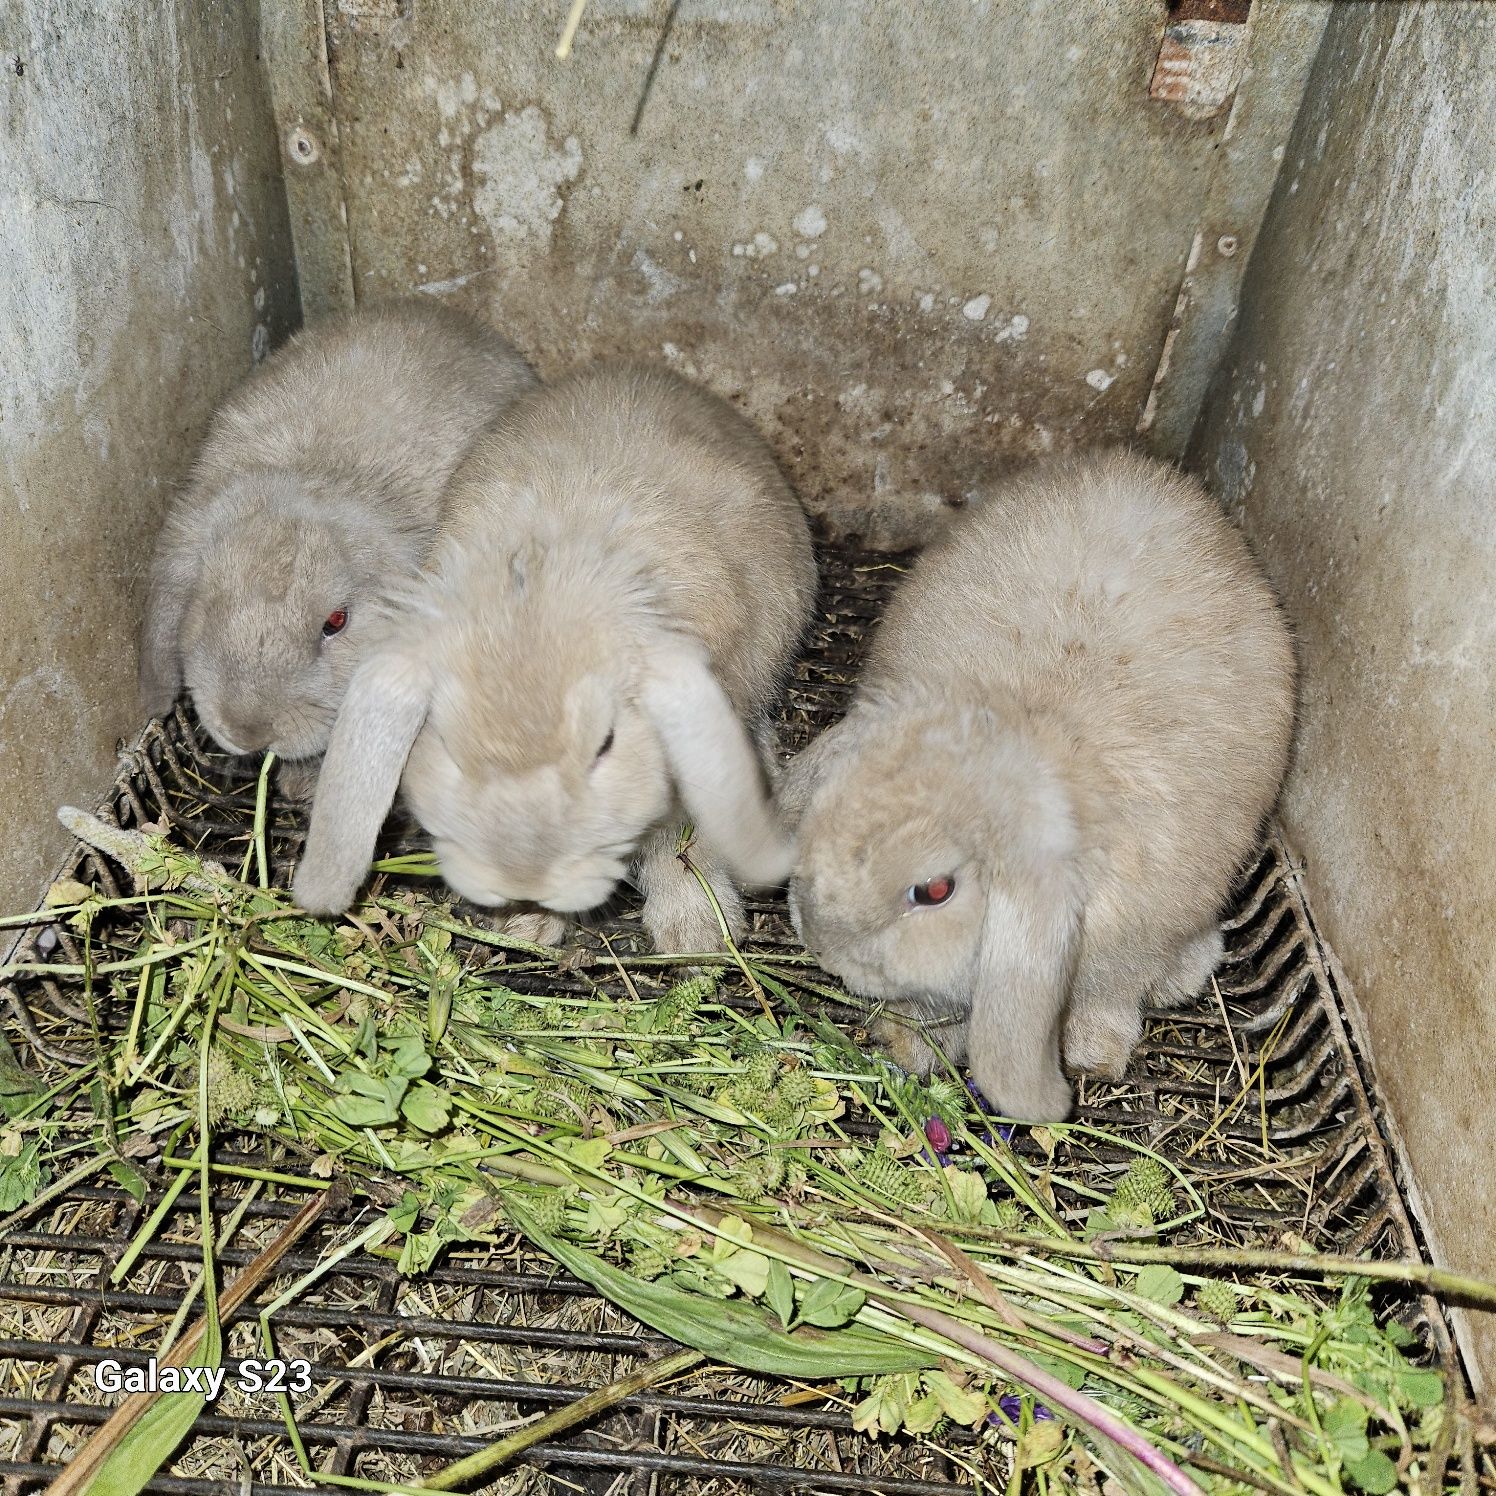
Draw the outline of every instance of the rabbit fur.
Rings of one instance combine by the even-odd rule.
[[[413,298],[322,321],[295,336],[229,397],[216,413],[189,481],[165,519],[151,572],[140,663],[141,702],[151,716],[165,715],[185,684],[207,731],[231,753],[272,749],[285,760],[307,759],[324,751],[342,694],[371,631],[373,605],[419,568],[436,534],[447,484],[479,433],[536,379],[521,355],[497,332],[438,304]],[[346,619],[341,631],[323,634],[340,610]]]
[[[1031,1121],[1063,1120],[1073,1103],[1061,1056],[1075,1069],[1119,1078],[1140,1035],[1142,1003],[1183,1001],[1200,990],[1223,952],[1216,918],[1274,803],[1287,765],[1294,711],[1294,656],[1288,627],[1244,540],[1194,480],[1138,455],[1117,451],[1051,460],[994,485],[923,554],[885,612],[850,712],[786,770],[780,805],[799,835],[789,899],[797,930],[825,967],[884,1009],[878,1032],[904,1066],[928,1074],[940,1049],[953,1063],[967,1059],[976,1082],[1001,1113]],[[956,885],[944,903],[920,905],[916,888],[940,894],[945,877]]]
[[[771,713],[813,604],[815,570],[806,518],[763,441],[724,403],[668,373],[642,366],[602,365],[525,396],[477,446],[453,482],[448,531],[402,622],[355,676],[325,761],[295,895],[308,910],[343,909],[365,877],[377,831],[403,774],[403,801],[428,833],[449,886],[475,904],[575,914],[602,904],[631,867],[645,897],[644,924],[658,949],[689,953],[721,948],[721,927],[705,893],[677,854],[686,820],[695,823],[693,855],[735,935],[744,927],[737,884],[777,884],[789,873],[790,848],[765,791],[773,767]],[[555,938],[560,921],[522,927]]]

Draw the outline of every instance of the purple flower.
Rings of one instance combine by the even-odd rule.
[[[952,1144],[951,1132],[945,1122],[939,1116],[932,1116],[924,1123],[924,1135],[934,1151],[938,1154],[945,1154],[950,1151]]]
[[[998,1403],[1002,1416],[992,1413],[988,1415],[988,1423],[996,1427],[1005,1427],[1018,1424],[1022,1400],[1019,1395],[1010,1393],[1000,1397]],[[1055,1414],[1042,1403],[1034,1402],[1033,1407],[1033,1416],[1036,1421],[1054,1420]]]

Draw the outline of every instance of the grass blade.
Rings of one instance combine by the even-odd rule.
[[[711,1314],[702,1314],[700,1298],[662,1281],[643,1281],[608,1263],[591,1252],[540,1231],[523,1211],[506,1201],[506,1209],[527,1236],[569,1270],[644,1323],[684,1345],[729,1364],[760,1373],[811,1380],[923,1369],[937,1365],[938,1356],[854,1324],[834,1331],[805,1326],[790,1332],[776,1328],[769,1315],[748,1300],[724,1299],[713,1303]]]
[[[689,1349],[653,1361],[649,1361],[622,1377],[500,1439],[487,1448],[447,1466],[421,1483],[423,1488],[435,1490],[454,1490],[491,1473],[534,1445],[585,1422],[639,1392],[697,1366],[704,1358],[701,1352]]]
[[[48,1490],[56,1496],[133,1496],[151,1479],[184,1437],[204,1405],[201,1393],[132,1393],[71,1459]],[[273,1242],[256,1257],[167,1354],[157,1363],[161,1368],[216,1365],[221,1356],[221,1321],[229,1319],[273,1272],[282,1257],[317,1222],[338,1190],[316,1196],[292,1217]]]

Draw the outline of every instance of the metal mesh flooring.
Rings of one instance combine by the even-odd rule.
[[[1193,1006],[1154,1017],[1123,1083],[1083,1085],[1079,1119],[1191,1162],[1214,1240],[1278,1246],[1288,1232],[1317,1249],[1394,1258],[1422,1255],[1289,851],[1275,834],[1242,884],[1226,924],[1227,956],[1214,991]],[[612,1380],[670,1345],[519,1244],[456,1253],[423,1278],[405,1281],[385,1258],[357,1254],[276,1317],[279,1353],[313,1361],[314,1391],[297,1403],[300,1428],[313,1461],[332,1474],[408,1481],[487,1442],[462,1428],[501,1431]],[[818,1398],[771,1380],[709,1367],[630,1401],[557,1445],[540,1445],[492,1488],[507,1492],[706,1493],[763,1490],[937,1496],[1003,1477],[1001,1449],[966,1436],[942,1451],[921,1440],[872,1441],[853,1432],[834,1391]],[[197,1196],[187,1191],[120,1284],[109,1273],[160,1195],[138,1204],[120,1188],[79,1186],[0,1239],[0,1474],[10,1492],[36,1490],[107,1415],[112,1401],[93,1389],[91,1368],[104,1357],[138,1365],[159,1340],[197,1266]],[[212,752],[182,712],[131,747],[105,812],[123,825],[169,825],[177,838],[232,861],[242,854],[253,808],[253,769]],[[823,601],[811,647],[786,695],[785,745],[794,750],[843,711],[867,629],[900,569],[889,557],[823,556]],[[227,1391],[151,1489],[165,1492],[266,1491],[304,1484],[272,1401]],[[30,978],[11,993],[4,1028],[18,1051],[64,1059],[85,1041],[87,1017],[66,982]],[[1057,1202],[1079,1217],[1092,1202],[1075,1184],[1107,1187],[1127,1155],[1079,1130],[1062,1134],[1052,1161]],[[241,1201],[228,1189],[215,1202],[226,1271],[246,1263],[298,1204],[257,1197],[226,1232]],[[331,1221],[285,1260],[282,1283],[310,1270],[349,1221]],[[795,944],[781,903],[754,905],[754,943],[763,948]],[[1455,1365],[1445,1320],[1430,1300],[1413,1317],[1433,1357]],[[37,957],[76,961],[69,932],[49,926],[31,940]],[[114,891],[117,870],[81,851],[67,871]],[[252,1305],[227,1334],[228,1359],[254,1354]],[[299,840],[292,817],[280,819],[275,860],[284,875]]]

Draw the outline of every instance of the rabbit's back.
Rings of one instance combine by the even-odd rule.
[[[321,322],[297,335],[227,400],[216,415],[194,476],[200,492],[250,468],[277,468],[358,485],[372,508],[393,507],[417,527],[435,527],[445,486],[483,427],[536,380],[518,350],[492,328],[434,303],[402,299]]]
[[[636,365],[603,365],[534,392],[513,408],[510,419],[482,439],[453,487],[450,524],[454,542],[482,555],[490,547],[467,540],[475,525],[496,541],[529,534],[541,542],[594,542],[598,549],[624,554],[645,578],[657,604],[675,624],[705,644],[720,682],[740,711],[758,711],[772,698],[803,627],[816,579],[805,515],[761,438],[726,403],[664,371]]]
[[[1240,535],[1198,484],[1167,467],[1124,451],[1055,460],[996,485],[934,543],[890,606],[869,660],[868,687],[895,690],[910,680],[966,697],[985,693],[1016,701],[1064,753],[1093,840],[1134,876],[1151,876],[1165,864],[1218,883],[1251,840],[1281,781],[1292,727],[1294,667],[1290,635],[1268,585]]]

